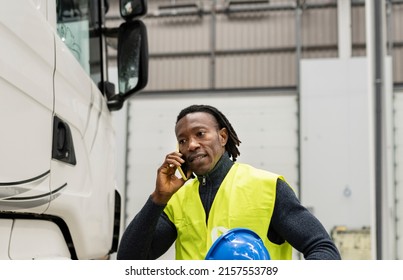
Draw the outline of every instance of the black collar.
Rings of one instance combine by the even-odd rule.
[[[212,170],[206,174],[205,175],[197,176],[198,181],[200,182],[200,186],[204,186],[208,185],[217,188],[219,187],[227,174],[233,165],[234,163],[230,158],[228,154],[229,153],[224,153],[223,155]]]

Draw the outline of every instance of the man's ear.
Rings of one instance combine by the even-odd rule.
[[[220,141],[222,146],[224,147],[226,144],[228,140],[228,131],[225,127],[221,129],[220,128],[219,133]]]

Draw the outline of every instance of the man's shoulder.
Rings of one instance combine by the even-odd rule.
[[[269,171],[264,169],[255,167],[250,164],[246,163],[235,163],[235,166],[237,166],[238,170],[243,171],[248,173],[248,175],[255,177],[261,177],[263,178],[268,177],[274,179],[280,178],[283,179],[283,176],[274,172]]]

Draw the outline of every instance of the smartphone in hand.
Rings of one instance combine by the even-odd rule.
[[[187,175],[187,173],[189,169],[189,167],[186,161],[182,164],[182,165],[178,167],[178,170],[182,177],[185,181],[188,180]]]
[[[187,181],[188,180],[187,175],[189,168],[189,167],[186,161],[185,161],[182,165],[177,168],[179,172],[183,179],[183,180]],[[177,143],[176,151],[179,152],[180,152],[179,149],[179,143]],[[182,158],[183,159],[184,159],[183,155]]]

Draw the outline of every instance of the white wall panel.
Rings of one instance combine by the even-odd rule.
[[[395,103],[394,101],[395,116],[394,120],[395,124],[395,175],[396,199],[396,213],[397,245],[397,249],[398,259],[403,259],[403,92],[395,93]]]
[[[356,58],[347,60],[332,59],[324,60],[302,60],[301,65],[301,188],[301,196],[302,202],[311,207],[314,213],[323,223],[328,232],[335,226],[346,226],[350,228],[370,227],[371,210],[370,195],[370,177],[372,173],[369,162],[370,141],[369,118],[369,97],[367,93],[367,64],[365,58]]]

